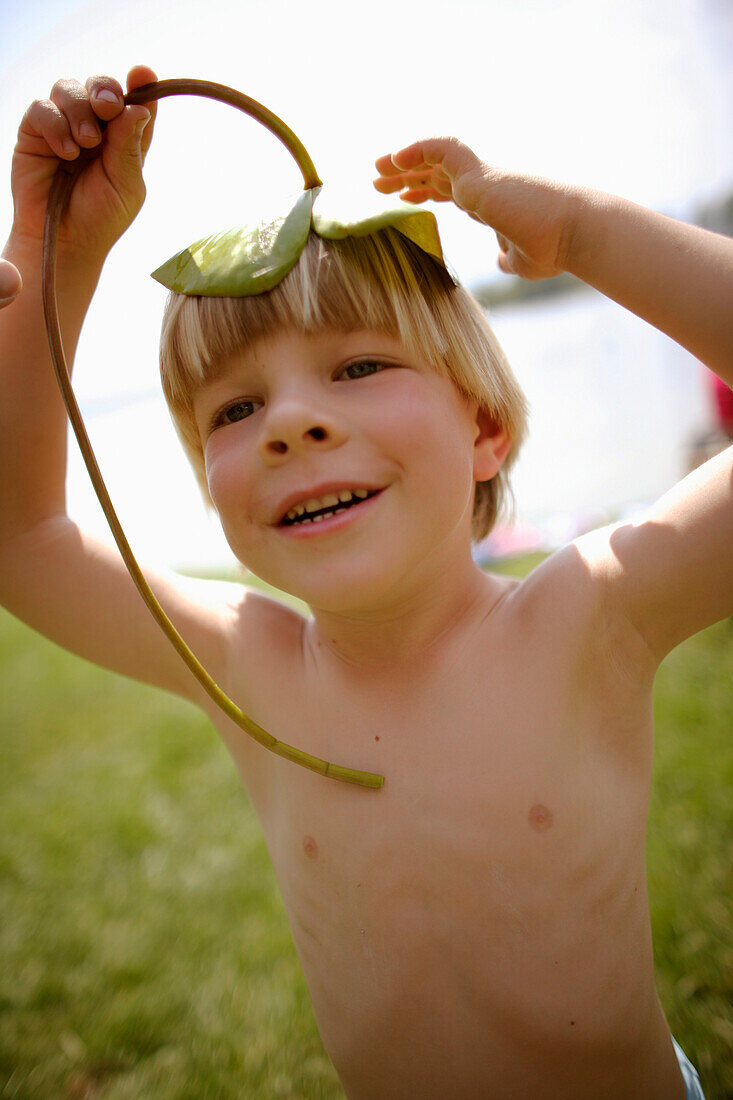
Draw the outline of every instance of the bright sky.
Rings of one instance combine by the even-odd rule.
[[[115,5],[101,0],[27,0],[4,6],[0,21],[0,211],[11,224],[9,169],[17,125],[30,100],[47,96],[55,78],[107,72],[122,78],[132,63],[150,63],[162,78],[185,75],[229,84],[264,103],[292,127],[309,151],[335,205],[351,201],[359,211],[384,203],[371,188],[373,158],[420,137],[442,132],[458,135],[488,161],[613,191],[652,207],[685,214],[692,202],[718,195],[731,185],[733,8],[727,0],[501,0],[427,0],[418,9],[378,0],[359,6],[336,0],[123,0]],[[254,122],[222,105],[189,99],[163,101],[146,172],[149,199],[137,222],[113,251],[88,320],[77,360],[76,391],[89,411],[157,389],[157,337],[164,292],[146,276],[166,258],[201,235],[234,224],[300,188],[299,172],[280,145]],[[494,235],[444,206],[439,213],[446,255],[464,282],[495,271]],[[130,442],[127,479],[141,477],[132,455],[155,441],[156,427],[145,424]],[[133,502],[130,522],[150,528],[160,521],[154,508],[137,516]],[[160,462],[168,478],[175,476],[162,426]]]

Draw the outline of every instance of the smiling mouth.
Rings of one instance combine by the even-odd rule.
[[[372,490],[358,489],[356,490],[345,490],[306,500],[296,505],[287,512],[280,522],[280,526],[306,525],[320,522],[349,509],[376,495],[381,490]]]

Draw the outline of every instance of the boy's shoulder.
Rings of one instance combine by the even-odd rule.
[[[246,581],[238,585],[233,583],[229,590],[229,624],[231,656],[235,663],[245,652],[248,656],[248,663],[253,661],[257,664],[277,663],[281,669],[302,652],[302,637],[307,618],[307,609],[295,600],[293,605],[287,602],[287,597],[276,592],[262,591]]]
[[[505,596],[511,597],[515,610],[536,607],[538,613],[548,613],[554,604],[569,611],[598,608],[602,600],[611,562],[611,550],[610,539],[613,528],[609,527],[592,531],[548,553],[522,577],[491,575],[505,585]]]
[[[626,614],[622,601],[618,597],[619,563],[613,547],[613,536],[618,525],[610,525],[587,533],[551,553],[522,579],[512,578],[500,602],[502,625],[518,636],[546,649],[549,661],[552,650],[576,653],[579,666],[587,673],[595,666],[611,664],[625,676],[647,684],[655,666],[647,646]]]

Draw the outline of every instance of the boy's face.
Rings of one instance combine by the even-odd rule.
[[[306,336],[290,331],[257,343],[230,361],[219,376],[196,395],[194,410],[203,446],[210,492],[229,542],[238,559],[257,575],[325,610],[346,612],[399,599],[400,586],[428,564],[446,569],[455,553],[465,556],[469,548],[473,491],[479,431],[475,408],[450,381],[416,359],[398,340],[382,333],[329,331]]]

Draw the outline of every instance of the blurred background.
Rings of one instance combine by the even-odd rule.
[[[363,6],[321,0],[308,4],[287,0],[131,0],[122,1],[30,0],[3,7],[0,25],[0,212],[11,225],[9,169],[17,125],[31,99],[47,96],[56,77],[108,72],[121,80],[134,62],[150,63],[161,77],[192,76],[232,85],[264,103],[287,121],[306,145],[326,185],[323,199],[361,212],[388,203],[371,188],[374,158],[424,135],[454,133],[490,162],[615,192],[663,212],[725,231],[730,228],[733,163],[730,156],[733,106],[733,6],[726,0],[600,0],[516,1],[462,0],[404,8],[379,0]],[[498,273],[494,234],[443,205],[437,209],[448,262],[481,299],[532,405],[531,435],[514,477],[518,513],[515,528],[497,532],[485,556],[556,543],[658,496],[686,471],[714,429],[713,409],[702,367],[668,339],[588,288],[559,279],[534,287]],[[110,256],[82,338],[76,368],[76,388],[108,486],[134,546],[144,559],[183,568],[223,568],[233,561],[214,520],[206,516],[159,394],[156,345],[165,292],[147,274],[192,240],[283,204],[300,186],[299,172],[282,147],[256,123],[221,105],[189,98],[163,101],[146,171],[149,199],[137,221]],[[90,529],[109,536],[75,452],[70,475],[71,511]]]

